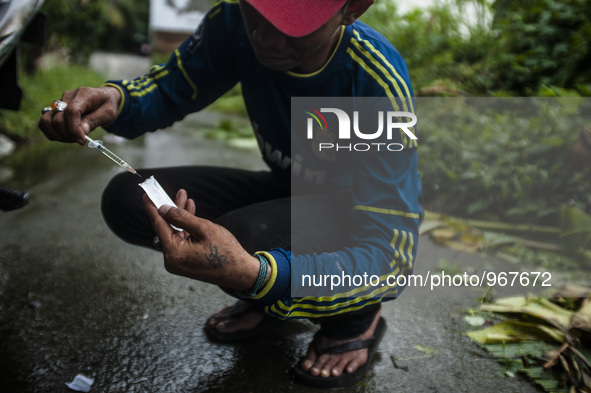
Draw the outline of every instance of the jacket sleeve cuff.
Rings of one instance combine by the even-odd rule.
[[[108,81],[100,87],[111,87],[116,89],[120,92],[121,96],[121,100],[120,100],[117,112],[117,117],[114,123],[107,127],[103,127],[108,130],[109,130],[113,124],[114,124],[120,119],[120,115],[126,111],[129,105],[129,94],[127,90],[117,81]]]
[[[263,255],[269,261],[271,268],[271,276],[267,283],[259,293],[253,299],[261,303],[266,305],[275,303],[279,299],[289,295],[291,275],[290,253],[289,253],[282,249],[274,249],[268,252],[260,252],[254,253]]]

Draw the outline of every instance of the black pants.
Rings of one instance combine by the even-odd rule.
[[[309,252],[331,251],[339,248],[339,239],[344,238],[340,232],[349,227],[341,221],[348,218],[348,214],[335,214],[335,212],[351,212],[351,197],[341,190],[342,197],[331,203],[331,209],[320,209],[308,212],[304,220],[297,220],[311,225],[301,225],[291,229],[291,205],[294,200],[304,200],[312,198],[322,198],[325,193],[291,196],[291,184],[276,178],[271,172],[256,172],[230,168],[199,166],[187,166],[138,170],[144,179],[153,175],[173,199],[178,189],[185,188],[189,197],[195,200],[197,216],[211,220],[228,229],[248,252],[252,253],[278,247],[288,250],[300,239],[304,239]],[[121,173],[113,178],[104,191],[102,198],[102,212],[107,224],[114,233],[127,242],[151,248],[155,234],[142,204],[143,191],[138,185],[141,179],[128,173]],[[319,321],[325,336],[335,339],[354,338],[367,330],[379,309],[379,305],[373,305],[361,310],[335,317],[324,318]],[[324,205],[306,202],[306,206],[320,206]]]

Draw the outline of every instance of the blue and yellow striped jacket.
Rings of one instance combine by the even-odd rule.
[[[133,80],[109,81],[109,85],[117,87],[123,94],[117,121],[107,129],[111,132],[132,138],[146,132],[166,127],[190,113],[203,109],[236,84],[241,83],[244,100],[264,159],[274,173],[289,178],[291,170],[290,105],[291,97],[390,97],[399,111],[414,111],[413,93],[405,63],[394,47],[381,35],[360,21],[342,27],[339,42],[328,63],[321,69],[311,74],[299,74],[292,72],[272,72],[259,64],[249,43],[237,0],[215,3],[195,32],[173,54],[167,64],[154,66],[148,75]],[[359,158],[346,178],[353,191],[353,213],[356,223],[351,246],[336,252],[305,255],[295,255],[282,249],[260,251],[271,261],[272,271],[271,279],[256,298],[264,305],[267,313],[279,318],[313,318],[338,315],[398,296],[401,289],[386,280],[389,275],[396,276],[411,273],[417,250],[419,225],[422,215],[419,199],[421,188],[417,165],[417,141],[400,138],[405,147],[402,152],[374,155],[367,159]],[[337,272],[350,275],[374,274],[378,279],[343,291],[336,290],[324,296],[295,297],[301,279],[292,275],[292,265],[305,272],[308,265],[315,275],[336,274],[330,266],[338,265]]]

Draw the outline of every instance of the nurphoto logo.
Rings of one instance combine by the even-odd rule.
[[[305,113],[309,115],[307,119],[307,140],[320,139],[314,134],[320,132],[323,136],[332,134],[328,129],[328,123],[324,114],[333,114],[338,122],[337,141],[332,140],[328,141],[324,138],[317,143],[318,151],[332,150],[337,151],[342,150],[363,152],[364,151],[401,151],[405,147],[400,143],[392,141],[395,130],[401,130],[410,140],[417,140],[416,135],[410,130],[417,124],[417,118],[414,113],[401,111],[377,111],[377,130],[373,129],[369,130],[360,121],[359,111],[353,111],[352,117],[344,110],[332,107],[316,109],[309,107],[305,107]],[[361,140],[368,141],[380,140],[383,142],[367,142],[351,143],[352,135]],[[383,136],[385,131],[386,142]],[[403,119],[410,119],[408,122]]]

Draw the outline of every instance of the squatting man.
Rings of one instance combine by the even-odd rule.
[[[292,297],[291,268],[328,275],[337,268],[351,274],[379,272],[378,278],[411,273],[415,260],[422,209],[419,204],[421,189],[417,166],[417,141],[394,131],[391,142],[405,147],[401,150],[347,155],[347,162],[328,171],[322,185],[298,186],[306,179],[290,177],[290,105],[292,97],[379,97],[390,103],[384,110],[414,113],[413,95],[406,64],[390,42],[358,19],[372,4],[374,0],[223,0],[214,4],[195,31],[171,56],[168,63],[152,67],[147,75],[131,80],[112,80],[97,88],[83,87],[63,93],[60,100],[68,105],[44,114],[39,121],[39,127],[50,140],[85,144],[85,135],[100,126],[112,133],[128,138],[161,129],[207,106],[239,82],[251,123],[269,170],[260,171],[202,166],[138,169],[143,178],[153,175],[174,199],[177,207],[163,206],[158,210],[143,194],[134,175],[126,173],[117,174],[103,191],[101,209],[106,223],[115,234],[134,245],[160,248],[168,272],[217,285],[239,301],[208,318],[203,328],[211,341],[238,342],[250,337],[267,334],[283,319],[308,318],[320,326],[301,361],[293,367],[296,380],[317,387],[343,387],[357,382],[365,376],[386,329],[381,303],[399,296],[401,288],[378,285],[354,288],[324,296]],[[302,152],[306,165],[323,164],[313,151]],[[306,206],[292,223],[290,211],[293,205]],[[306,192],[292,193],[292,187]],[[184,230],[175,232],[171,224]]]

